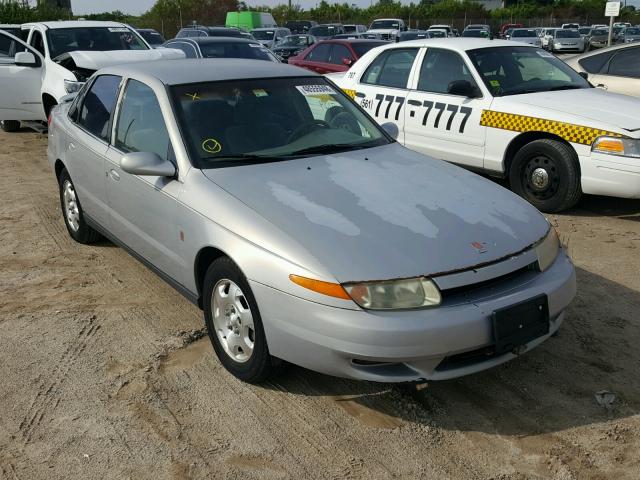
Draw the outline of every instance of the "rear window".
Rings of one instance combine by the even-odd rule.
[[[514,30],[512,34],[512,37],[516,38],[520,37],[521,38],[527,38],[536,37],[537,35],[535,30],[531,29],[532,30]]]
[[[246,59],[273,60],[268,51],[263,45],[257,43],[232,42],[226,43],[216,42],[214,43],[202,42],[199,45],[204,58],[241,58]]]
[[[580,38],[580,33],[576,30],[571,30],[566,29],[562,30],[558,30],[556,33],[556,38]]]

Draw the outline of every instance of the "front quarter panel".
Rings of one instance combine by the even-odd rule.
[[[195,271],[198,253],[209,246],[221,251],[238,265],[247,279],[307,300],[346,309],[359,309],[354,302],[322,295],[303,288],[293,283],[289,278],[290,274],[336,283],[335,278],[310,252],[284,232],[279,230],[261,216],[207,178],[200,170],[192,168],[186,178],[184,191],[180,195],[180,207],[177,220],[184,239],[182,248],[185,264],[195,266],[185,273],[181,283],[188,289],[199,294]]]

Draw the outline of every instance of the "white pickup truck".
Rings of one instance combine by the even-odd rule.
[[[52,107],[59,103],[62,97],[76,91],[96,70],[110,65],[159,59],[184,58],[184,53],[178,50],[166,49],[154,49],[133,29],[125,24],[112,22],[78,21],[55,21],[21,25],[25,42],[5,31],[0,30],[0,114],[0,129],[7,131],[16,131],[22,122],[45,121]]]

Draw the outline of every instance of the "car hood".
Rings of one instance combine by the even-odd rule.
[[[102,51],[72,51],[64,55],[65,58],[71,57],[77,67],[92,70],[98,70],[110,66],[126,63],[131,63],[155,60],[161,60],[186,58],[184,52],[176,49],[160,48],[161,49],[139,50],[124,50]]]
[[[567,121],[571,123],[581,122],[585,126],[599,127],[605,123],[616,128],[631,131],[640,129],[640,118],[637,113],[640,109],[640,99],[624,95],[609,92],[594,88],[587,89],[566,90],[550,92],[543,92],[513,96],[498,97],[495,102],[496,106],[507,100],[529,106],[534,106],[538,109],[542,108],[559,113],[558,118],[550,118],[554,120]],[[568,114],[576,120],[566,120]]]
[[[203,170],[204,174],[212,181],[256,212],[303,247],[314,260],[318,260],[341,282],[431,275],[463,269],[498,260],[525,249],[543,237],[549,228],[546,220],[536,209],[516,195],[486,179],[450,164],[420,155],[396,144],[375,148],[317,157],[238,167]],[[254,241],[259,241],[260,233],[256,232]]]

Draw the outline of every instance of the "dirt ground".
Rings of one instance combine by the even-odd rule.
[[[640,202],[588,197],[575,210],[552,218],[577,264],[579,291],[560,334],[540,347],[507,365],[470,377],[418,387],[347,381],[290,366],[282,378],[260,387],[243,384],[226,373],[217,361],[207,338],[202,338],[202,313],[125,252],[106,242],[88,248],[72,242],[66,232],[59,209],[57,186],[46,161],[46,137],[27,131],[0,137],[0,479],[163,479],[168,478],[291,479],[385,479],[389,478],[486,479],[640,479]],[[616,395],[611,405],[599,405],[595,393],[605,390]]]

